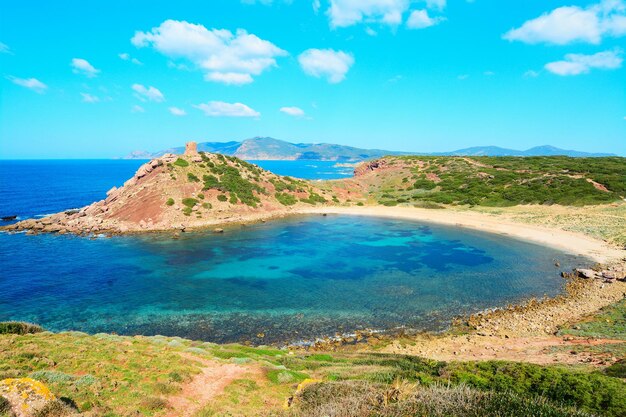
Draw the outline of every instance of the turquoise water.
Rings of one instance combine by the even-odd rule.
[[[74,330],[128,334],[166,334],[218,342],[251,341],[255,343],[275,343],[292,342],[368,328],[391,329],[401,326],[419,330],[440,330],[445,328],[453,317],[537,296],[558,294],[564,283],[558,272],[583,264],[585,260],[555,250],[508,238],[474,231],[389,219],[342,216],[311,216],[293,218],[246,227],[228,228],[224,234],[188,233],[175,240],[169,235],[131,236],[95,239],[50,235],[0,234],[0,320],[23,320],[38,323],[51,330]]]

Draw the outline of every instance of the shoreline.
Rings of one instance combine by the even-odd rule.
[[[449,226],[467,228],[523,240],[559,249],[575,255],[587,257],[599,263],[606,263],[622,260],[626,255],[626,250],[622,250],[612,246],[605,242],[582,234],[551,227],[545,227],[513,221],[497,216],[476,212],[459,211],[451,209],[428,209],[398,206],[394,207],[378,206],[350,207],[326,206],[320,207],[305,208],[293,212],[292,214],[331,214],[361,216],[381,217],[434,223]]]
[[[90,234],[117,235],[122,236],[155,233],[172,233],[204,231],[208,232],[239,225],[249,225],[267,222],[300,215],[325,215],[330,214],[389,218],[437,224],[454,227],[467,228],[521,240],[562,250],[568,253],[589,258],[598,263],[608,263],[626,259],[626,250],[618,248],[604,241],[581,233],[564,230],[556,227],[542,226],[512,220],[504,216],[472,211],[463,211],[452,208],[432,209],[399,206],[391,207],[376,205],[366,206],[328,206],[292,207],[264,212],[256,212],[242,213],[195,222],[187,225],[174,225],[167,227],[156,225],[150,228],[141,228],[122,230],[101,229]],[[11,233],[24,232],[37,234],[50,232],[43,230],[24,229],[20,230],[16,229],[14,224],[0,227],[0,231]],[[90,232],[80,233],[69,232],[60,234],[73,234],[86,237]],[[26,219],[25,222],[41,219]]]

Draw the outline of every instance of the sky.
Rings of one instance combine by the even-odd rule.
[[[79,158],[107,158],[123,156],[134,150],[158,151],[190,141],[232,141],[263,135],[294,142],[334,143],[359,147],[420,152],[445,151],[488,144],[520,150],[547,144],[563,148],[626,155],[626,76],[623,63],[626,47],[626,0],[251,0],[160,1],[128,0],[89,1],[3,0],[0,6],[0,159]]]

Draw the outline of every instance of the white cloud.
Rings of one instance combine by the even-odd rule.
[[[330,49],[308,49],[298,56],[298,60],[304,72],[309,75],[316,77],[326,77],[329,83],[338,83],[344,80],[346,74],[354,63],[354,59],[352,55],[342,51],[337,51]]]
[[[1,42],[0,43],[0,53],[4,53],[11,54],[11,52],[9,46]]]
[[[147,87],[143,85],[139,84],[133,84],[131,88],[136,92],[135,96],[139,99],[143,101],[148,101],[161,102],[165,101],[165,97],[158,89],[152,86]]]
[[[170,113],[176,116],[184,116],[187,114],[185,110],[175,107],[169,107],[169,109]]]
[[[489,71],[485,71],[483,74],[486,76],[490,77],[495,75],[495,72],[491,71],[487,70]]]
[[[100,71],[92,66],[87,60],[80,58],[73,58],[70,65],[73,68],[73,72],[77,74],[81,74],[91,78],[95,77]]]
[[[588,73],[593,69],[603,69],[607,70],[620,68],[624,59],[621,56],[621,50],[599,52],[593,55],[575,54],[567,54],[564,60],[549,63],[544,66],[548,71],[561,76],[567,76],[584,74]]]
[[[366,34],[368,34],[370,36],[377,36],[378,33],[373,29],[369,27],[368,26],[365,30]]]
[[[96,103],[100,101],[99,97],[93,95],[88,93],[82,93],[81,91],[80,95],[82,96],[82,101],[88,103]]]
[[[413,29],[421,29],[433,26],[438,24],[447,19],[444,17],[437,17],[433,18],[429,16],[427,10],[416,10],[411,12],[408,19],[406,24],[408,28]]]
[[[376,23],[392,25],[399,25],[402,21],[402,16],[408,9],[410,4],[410,0],[331,0],[331,5],[327,12],[332,27],[344,27],[353,25],[364,21],[370,23]]]
[[[432,9],[442,10],[445,9],[447,2],[446,0],[425,0],[427,8]]]
[[[529,70],[524,73],[524,77],[529,78],[535,78],[539,76],[539,72],[533,70]]]
[[[22,79],[17,77],[10,76],[6,77],[15,84],[32,90],[40,94],[44,93],[48,86],[42,82],[35,78]]]
[[[336,0],[330,0],[330,7],[327,12],[332,27],[345,27],[360,23],[381,24],[396,26],[402,23],[404,14],[408,12],[412,3],[422,3],[427,9],[441,12],[445,9],[447,0]],[[435,22],[426,26],[408,26],[414,28],[431,26],[440,22],[437,18]],[[413,18],[415,23],[419,15]]]
[[[249,74],[231,72],[227,73],[214,72],[205,74],[204,79],[208,81],[212,81],[219,82],[230,85],[239,85],[248,84],[253,82],[253,77]]]
[[[467,79],[471,76],[468,74],[462,74],[457,76],[457,79],[462,81]]]
[[[260,113],[246,105],[241,103],[228,103],[220,101],[210,101],[210,102],[192,106],[204,112],[206,116],[217,117],[259,117]]]
[[[135,106],[132,106],[131,111],[133,113],[144,113],[145,111],[145,109],[141,106],[137,105],[133,105]]]
[[[503,35],[504,39],[511,41],[519,41],[532,44],[545,43],[562,45],[574,42],[584,42],[594,44],[599,44],[604,36],[610,36],[617,37],[626,35],[626,2],[622,0],[602,0],[602,1],[584,8],[576,6],[566,6],[557,8],[538,17],[527,21],[519,28],[513,29]]]
[[[272,43],[240,29],[234,33],[224,29],[208,29],[202,25],[189,23],[185,21],[166,20],[158,27],[153,28],[150,32],[136,32],[131,41],[137,47],[152,47],[163,55],[173,59],[186,59],[207,73],[204,79],[229,84],[241,84],[243,80],[252,80],[253,76],[257,76],[269,68],[276,66],[276,57],[287,55],[286,51],[282,50]],[[233,82],[236,78],[240,82]]]
[[[318,13],[321,6],[320,1],[321,0],[313,0],[312,5],[315,14],[317,14]]]
[[[284,107],[280,108],[280,112],[284,113],[291,116],[298,117],[302,117],[306,114],[305,113],[301,108],[293,106],[289,107]]]
[[[137,65],[143,65],[143,63],[142,62],[135,58],[131,57],[129,53],[121,53],[117,55],[120,57],[119,58],[125,61],[129,61]]]

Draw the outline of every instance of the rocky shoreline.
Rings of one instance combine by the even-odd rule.
[[[459,333],[489,339],[530,338],[554,335],[560,327],[594,313],[607,306],[626,298],[626,257],[622,260],[605,265],[597,264],[588,269],[576,269],[569,273],[562,273],[563,278],[567,280],[564,293],[554,297],[534,298],[504,307],[493,308],[464,317],[454,319],[447,330],[434,333],[403,328],[387,329],[367,329],[290,344],[288,349],[312,351],[334,351],[360,349],[379,346],[397,346],[400,339],[445,344],[448,338],[456,338]]]

